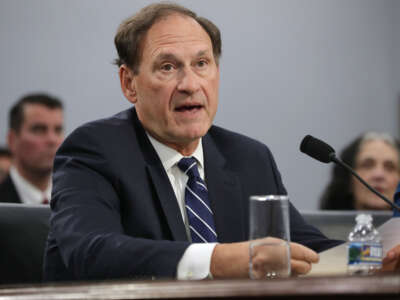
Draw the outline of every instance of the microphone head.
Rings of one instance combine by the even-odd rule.
[[[331,146],[320,140],[311,136],[312,135],[308,135],[303,138],[303,139],[300,146],[300,151],[324,163],[328,163],[332,161],[333,160],[331,159],[335,157],[335,151]]]

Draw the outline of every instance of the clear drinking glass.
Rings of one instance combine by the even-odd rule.
[[[282,277],[289,277],[291,272],[290,263],[290,238],[289,215],[289,200],[288,196],[282,195],[260,195],[258,196],[251,196],[249,206],[250,233],[249,237],[252,242],[250,242],[250,249],[249,274],[250,278],[255,279]]]

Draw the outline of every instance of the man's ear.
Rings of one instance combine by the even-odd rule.
[[[119,71],[119,75],[121,87],[123,93],[128,100],[130,102],[134,104],[137,102],[137,96],[134,78],[134,74],[132,70],[127,66],[124,64],[120,66]]]

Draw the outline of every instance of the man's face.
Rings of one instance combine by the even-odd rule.
[[[211,125],[217,110],[218,101],[219,71],[213,52],[211,40],[207,33],[194,19],[184,16],[174,14],[158,21],[153,25],[142,40],[139,73],[133,76],[132,85],[134,92],[134,96],[131,102],[135,103],[138,116],[144,127],[151,135],[161,142],[174,148],[184,154],[190,148],[197,146],[199,138],[205,135]]]
[[[25,104],[23,111],[23,121],[18,133],[11,129],[9,137],[9,146],[13,155],[14,162],[20,172],[27,172],[41,174],[45,175],[51,172],[56,151],[62,142],[64,137],[63,126],[63,113],[61,109],[52,109],[40,104]]]

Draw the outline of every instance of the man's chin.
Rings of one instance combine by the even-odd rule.
[[[211,126],[206,126],[202,125],[204,126],[188,126],[181,131],[178,135],[183,139],[189,141],[194,141],[204,136],[208,131],[210,127]]]
[[[52,171],[53,165],[47,165],[43,166],[38,166],[31,169],[33,173],[34,172],[38,176],[44,177],[42,176],[48,176],[50,175]]]
[[[188,145],[196,143],[206,134],[204,133],[201,133],[197,134],[193,134],[182,136],[179,139],[179,144],[184,145]]]

